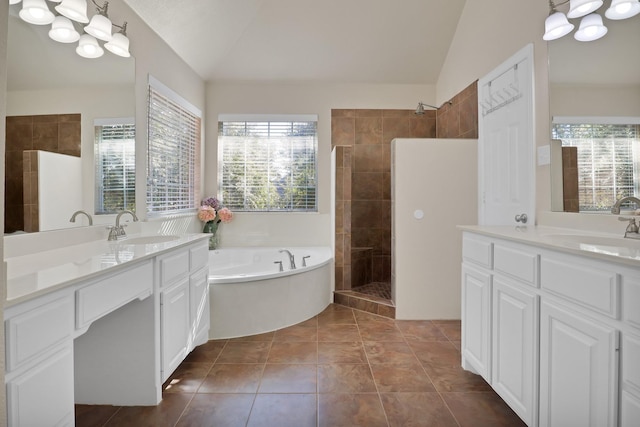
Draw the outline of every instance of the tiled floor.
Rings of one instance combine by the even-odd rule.
[[[373,282],[368,284],[351,289],[352,291],[378,297],[386,300],[391,301],[391,283],[385,282]]]
[[[266,426],[270,427],[341,426],[443,426],[472,427],[525,426],[520,420],[480,377],[460,369],[460,321],[398,321],[333,304],[321,314],[300,324],[271,333],[239,339],[212,341],[194,350],[166,383],[161,404],[155,407],[122,407],[77,405],[76,410],[76,426]]]

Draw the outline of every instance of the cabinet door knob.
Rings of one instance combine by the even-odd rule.
[[[527,223],[527,218],[528,220],[526,213],[523,213],[515,216],[515,221],[518,222],[522,222],[523,224]]]

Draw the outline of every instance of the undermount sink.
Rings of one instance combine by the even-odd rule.
[[[174,235],[151,235],[147,236],[141,236],[128,238],[119,242],[125,244],[131,244],[136,245],[164,243],[176,240],[180,238],[180,236]]]

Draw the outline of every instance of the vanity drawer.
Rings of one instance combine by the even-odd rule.
[[[539,258],[538,254],[517,246],[505,245],[498,243],[494,245],[494,270],[496,271],[518,279],[533,286],[538,287]]]
[[[36,357],[52,347],[67,340],[71,340],[74,327],[73,323],[74,307],[72,295],[68,295],[10,318],[5,320],[7,371],[12,371],[24,363]]]
[[[141,299],[151,295],[153,288],[153,261],[147,261],[137,266],[104,279],[95,282],[76,291],[77,316],[76,325],[79,329],[89,326],[92,322],[137,298]]]
[[[541,287],[572,302],[613,318],[618,318],[618,307],[617,300],[620,284],[620,275],[612,269],[610,265],[596,262],[591,262],[587,264],[579,258],[555,254],[552,259],[550,255],[543,255],[541,259]]]
[[[190,248],[189,252],[190,254],[190,271],[192,272],[198,269],[207,265],[209,261],[209,250],[205,240],[205,244],[200,244],[196,246]]]
[[[472,261],[486,268],[491,269],[493,260],[492,255],[493,243],[489,240],[483,237],[471,234],[465,233],[463,235],[463,247],[462,254],[464,260]]]
[[[159,260],[160,268],[160,286],[162,287],[167,286],[175,282],[175,281],[188,275],[190,267],[190,252],[185,249],[179,249],[174,252],[166,256],[164,256]]]

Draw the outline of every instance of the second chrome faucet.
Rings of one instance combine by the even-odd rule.
[[[120,226],[120,220],[123,214],[130,214],[132,217],[134,222],[138,221],[138,218],[134,212],[129,210],[125,210],[118,213],[116,217],[115,226],[109,227],[109,231],[108,240],[113,241],[126,237],[126,233],[124,229],[124,225]]]
[[[294,256],[289,250],[286,249],[282,249],[278,251],[281,253],[285,252],[288,254],[290,262],[290,269],[292,270],[296,269],[295,261],[295,257]]]

